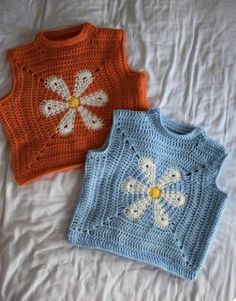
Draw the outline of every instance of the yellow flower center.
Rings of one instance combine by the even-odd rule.
[[[73,96],[68,100],[68,104],[70,108],[77,108],[80,104],[80,99],[74,96]]]
[[[154,201],[155,200],[159,199],[161,195],[161,191],[159,187],[158,186],[154,186],[150,188],[149,193],[150,198]]]

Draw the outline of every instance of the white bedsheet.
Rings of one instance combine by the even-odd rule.
[[[7,49],[29,42],[40,29],[56,28],[89,21],[99,26],[123,28],[127,31],[127,48],[130,66],[138,70],[145,69],[149,74],[148,93],[151,107],[160,106],[169,117],[181,122],[204,126],[212,137],[224,145],[231,152],[223,166],[218,182],[221,188],[229,193],[229,200],[215,239],[211,246],[205,266],[197,281],[189,282],[178,278],[158,269],[99,252],[72,247],[65,240],[66,231],[72,211],[78,199],[83,179],[83,171],[73,171],[45,177],[25,187],[20,187],[15,183],[12,170],[9,146],[2,128],[0,128],[0,216],[1,228],[0,251],[0,301],[7,301],[71,301],[132,301],[154,300],[169,301],[232,301],[236,294],[236,186],[235,182],[236,76],[236,2],[232,0],[106,0],[40,0],[0,0],[0,96],[4,96],[11,87],[11,69],[5,55]]]

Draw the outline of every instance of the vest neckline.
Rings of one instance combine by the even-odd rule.
[[[182,125],[173,121],[163,114],[159,108],[155,108],[157,109],[152,109],[150,112],[154,114],[156,117],[156,123],[159,131],[163,134],[170,137],[182,140],[192,140],[199,136],[200,135],[204,135],[204,131],[201,127],[197,126],[198,127]]]
[[[86,22],[79,25],[69,27],[56,30],[42,31],[38,33],[38,37],[40,41],[44,44],[49,47],[59,47],[70,46],[78,43],[88,38],[90,32],[94,31],[96,28],[96,26],[89,22]],[[76,34],[72,37],[71,37],[64,39],[58,39],[64,34]]]

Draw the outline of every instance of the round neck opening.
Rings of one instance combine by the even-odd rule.
[[[171,120],[168,117],[161,113],[160,109],[154,109],[156,112],[158,116],[158,123],[161,130],[164,134],[178,139],[192,139],[196,137],[201,131],[201,127],[197,127],[182,125]]]
[[[75,26],[70,27],[57,30],[43,31],[39,33],[39,35],[44,43],[48,46],[51,47],[57,47],[76,44],[77,43],[87,38],[88,37],[88,33],[95,28],[95,26],[88,22]]]

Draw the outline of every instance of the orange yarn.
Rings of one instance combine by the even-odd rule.
[[[132,71],[128,66],[124,48],[125,32],[121,30],[96,27],[90,23],[85,23],[81,25],[56,31],[41,32],[35,38],[32,43],[9,51],[8,55],[13,69],[13,85],[9,94],[3,98],[0,104],[0,117],[11,145],[13,166],[17,183],[24,184],[47,173],[83,167],[87,150],[101,147],[108,135],[112,122],[112,113],[114,109],[148,110],[146,95],[146,73]]]

